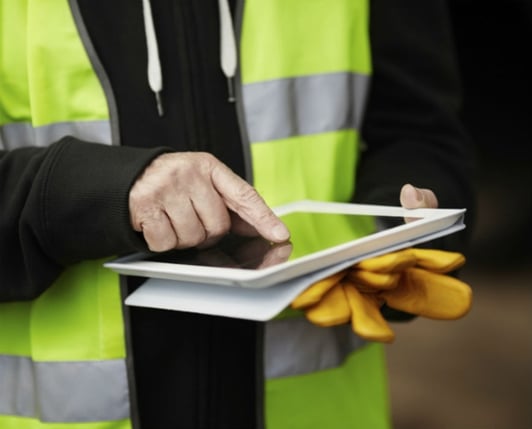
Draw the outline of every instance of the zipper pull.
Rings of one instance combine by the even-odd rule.
[[[228,102],[232,103],[235,102],[234,86],[233,79],[232,77],[227,77],[228,93]]]
[[[154,93],[156,101],[158,115],[161,117],[164,115],[164,110],[162,100],[161,92],[159,91],[155,91]]]

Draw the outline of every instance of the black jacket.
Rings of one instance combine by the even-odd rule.
[[[168,150],[207,150],[243,175],[240,132],[234,104],[227,102],[226,81],[219,68],[219,27],[216,1],[151,0],[164,75],[164,117],[159,117],[145,76],[146,56],[141,1],[74,0],[113,90],[121,147],[111,147],[91,144],[67,137],[47,148],[29,148],[0,153],[0,302],[34,298],[47,288],[66,265],[82,260],[142,250],[147,246],[129,224],[128,190],[146,165],[157,155]],[[472,147],[459,122],[460,85],[453,53],[453,42],[444,1],[406,0],[371,0],[370,25],[374,73],[362,134],[366,149],[357,173],[357,191],[352,200],[359,202],[397,205],[400,186],[406,182],[434,190],[442,207],[466,207],[468,225],[473,220]],[[144,309],[130,310],[130,345],[133,351],[139,414],[144,428],[247,428],[260,426],[262,382],[261,324],[212,317]],[[458,234],[444,245],[461,250],[466,235]],[[127,289],[136,288],[137,279],[129,279]],[[232,3],[233,13],[238,13],[236,4]]]

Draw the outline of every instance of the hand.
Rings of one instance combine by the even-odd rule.
[[[436,196],[432,190],[428,189],[417,188],[410,184],[405,184],[402,188],[400,194],[400,199],[401,205],[405,208],[411,209],[420,208],[438,208],[438,201]]]
[[[129,195],[130,220],[134,230],[142,232],[150,250],[155,251],[162,251],[200,246],[207,246],[213,244],[229,231],[244,235],[260,235],[271,242],[283,242],[289,239],[289,233],[286,227],[267,205],[253,187],[210,154],[202,152],[166,153],[155,158],[133,185]]]

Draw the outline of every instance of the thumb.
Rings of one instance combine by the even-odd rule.
[[[402,188],[400,194],[400,202],[402,207],[410,209],[421,208],[438,208],[438,201],[436,196],[432,190],[428,189],[421,188],[417,188],[410,184],[405,184]]]

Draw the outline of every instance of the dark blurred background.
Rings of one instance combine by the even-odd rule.
[[[532,429],[532,155],[532,18],[532,0],[449,0],[453,28],[464,91],[463,120],[476,144],[479,162],[476,179],[478,195],[478,213],[466,264],[460,276],[474,288],[473,308],[466,317],[457,321],[434,321],[420,319],[404,324],[393,324],[397,339],[388,348],[394,429]]]

